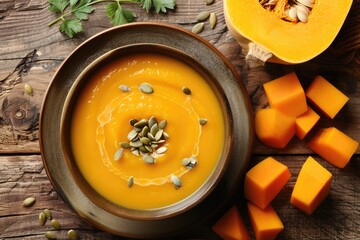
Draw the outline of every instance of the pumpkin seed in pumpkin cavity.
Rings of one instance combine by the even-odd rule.
[[[44,212],[40,212],[39,217],[39,222],[42,227],[45,223],[47,219],[45,213]]]
[[[36,199],[33,197],[29,197],[25,199],[22,204],[23,207],[30,207],[35,203]]]
[[[183,87],[182,89],[183,93],[187,95],[191,95],[191,90],[187,87]]]
[[[139,87],[140,91],[146,94],[150,94],[154,92],[153,87],[148,83],[142,83]]]
[[[55,232],[51,231],[46,231],[48,232],[44,232],[46,233],[44,234],[47,239],[57,239],[56,234]]]
[[[130,91],[130,87],[126,85],[120,85],[119,88],[122,92],[129,92]]]
[[[77,240],[78,238],[77,232],[74,230],[70,229],[67,233],[68,238],[71,240]]]
[[[199,21],[204,21],[209,18],[210,14],[210,12],[208,11],[203,11],[199,13],[196,17],[196,21],[201,22]]]
[[[191,31],[196,34],[198,34],[202,32],[204,28],[204,23],[202,22],[195,24],[192,29]]]

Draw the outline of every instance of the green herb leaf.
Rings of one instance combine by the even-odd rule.
[[[136,14],[121,7],[121,5],[117,2],[113,3],[111,3],[106,5],[106,11],[107,15],[110,19],[111,22],[115,25],[120,25],[126,23],[135,21],[136,16],[137,18]]]
[[[70,0],[70,5],[72,6],[77,5],[75,4],[79,1],[77,0]]]
[[[148,12],[149,12],[152,6],[152,0],[141,0],[141,5],[143,9],[144,9]]]
[[[65,19],[62,23],[59,28],[61,32],[65,33],[71,38],[77,33],[81,32],[83,29],[82,25],[80,21],[81,20],[75,19]]]
[[[141,4],[142,8],[149,12],[152,7],[154,7],[157,14],[158,13],[161,12],[159,11],[166,13],[167,11],[167,9],[174,9],[174,8],[176,4],[175,0],[141,0]]]
[[[56,13],[59,12],[63,13],[66,7],[69,5],[70,1],[68,0],[48,0],[48,1],[50,4],[49,10]]]
[[[81,1],[76,0],[77,4],[72,6],[72,11],[75,17],[79,19],[80,20],[87,20],[88,18],[88,14],[94,11],[94,8],[91,6],[92,2],[91,0],[79,0]],[[75,0],[71,0],[73,1]]]

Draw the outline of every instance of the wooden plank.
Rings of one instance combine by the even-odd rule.
[[[38,214],[46,208],[51,209],[53,216],[62,224],[62,230],[58,232],[59,237],[64,236],[69,229],[76,229],[82,239],[113,239],[112,235],[95,229],[88,224],[67,207],[53,188],[47,178],[40,155],[30,155],[28,156],[0,156],[0,238],[32,239],[40,238],[45,231],[52,230],[48,221],[45,226],[40,226],[38,219]],[[278,160],[288,166],[292,174],[291,178],[284,188],[272,203],[279,215],[285,226],[285,230],[280,234],[279,239],[355,239],[360,238],[360,230],[358,226],[360,222],[360,217],[358,213],[360,208],[360,189],[358,183],[358,170],[360,166],[360,156],[355,156],[344,169],[338,169],[318,157],[314,157],[334,175],[330,195],[315,212],[312,216],[308,216],[291,205],[289,201],[292,190],[301,167],[307,156],[273,156]],[[234,201],[244,218],[250,232],[253,232],[246,211],[246,204],[240,188]],[[191,233],[185,237],[199,237],[203,239],[209,239],[213,237],[210,232],[211,222],[209,225],[196,234]],[[36,200],[35,206],[28,208],[22,207],[22,201],[29,196],[34,196]],[[262,160],[265,156],[254,156],[251,162],[250,167]]]

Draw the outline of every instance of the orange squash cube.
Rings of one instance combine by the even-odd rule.
[[[308,142],[308,146],[316,153],[335,166],[341,168],[345,167],[350,160],[352,156],[356,151],[359,145],[359,143],[348,136],[334,127],[329,127],[331,128],[326,128],[320,129],[318,133]]]
[[[301,169],[297,179],[292,193],[290,202],[296,207],[302,210],[310,216],[315,210],[327,196],[330,190],[331,182],[332,178],[332,174],[322,166],[314,159],[312,157],[308,157]]]
[[[268,206],[264,209],[259,208],[255,205],[249,202],[248,203],[248,209],[249,217],[253,227],[255,235],[256,240],[270,240],[275,239],[278,234],[285,228],[279,217],[274,209],[271,205]]]
[[[305,93],[303,88],[298,79],[297,75],[293,72],[288,74],[264,84],[264,89],[271,108],[275,108],[284,113],[291,116],[295,117],[299,116],[307,111],[307,106]]]
[[[249,170],[245,175],[244,188],[244,195],[249,201],[257,206],[262,209],[265,209],[276,196],[284,186],[287,182],[291,176],[291,174],[288,167],[271,157],[267,157]]]
[[[268,108],[266,109],[261,109],[256,112],[255,117],[255,130],[256,134],[260,140],[262,142],[266,145],[271,147],[278,148],[284,148],[292,138],[295,134],[295,117],[290,116],[283,113],[276,109]]]
[[[320,118],[320,117],[312,108],[308,107],[308,111],[296,118],[295,127],[296,125],[296,136],[301,140],[305,138],[305,137],[312,128],[313,128]]]
[[[340,91],[334,86],[321,76],[316,76],[315,78],[306,91],[306,95],[309,100],[323,113],[329,118],[333,119],[346,103],[350,99]]]
[[[219,236],[225,240],[250,240],[250,236],[248,231],[245,226],[241,217],[236,207],[237,206],[233,206],[216,222],[212,228],[212,230],[218,234]]]

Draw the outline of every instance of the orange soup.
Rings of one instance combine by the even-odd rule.
[[[199,73],[183,62],[161,54],[146,53],[127,55],[107,63],[93,73],[80,93],[77,99],[71,121],[71,146],[77,166],[87,182],[103,197],[116,204],[133,209],[152,209],[164,207],[179,202],[194,193],[210,176],[217,164],[222,151],[225,135],[223,114],[217,98],[211,88]],[[157,125],[150,136],[155,121],[150,124],[149,120],[155,118]],[[140,120],[146,124],[139,124]]]

